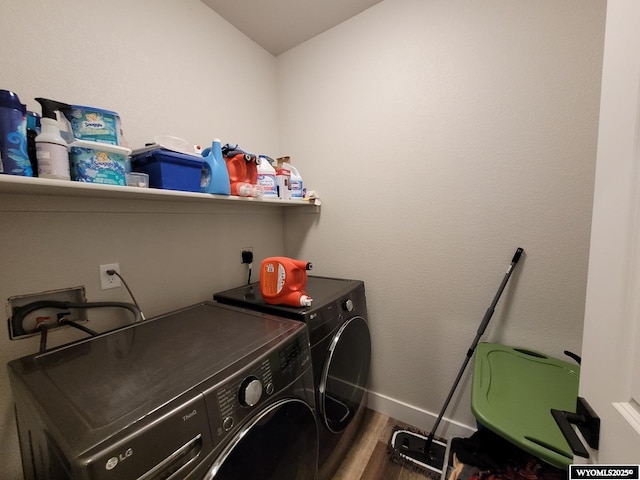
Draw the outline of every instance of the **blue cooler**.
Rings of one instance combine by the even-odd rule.
[[[155,144],[150,146],[139,149],[133,151],[131,161],[132,171],[149,174],[149,187],[154,188],[194,192],[201,192],[201,178],[203,163],[203,159],[197,156],[170,150]]]

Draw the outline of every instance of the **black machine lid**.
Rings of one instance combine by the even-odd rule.
[[[252,361],[264,351],[300,329],[298,323],[235,309],[209,301],[77,343],[12,361],[9,365],[12,375],[26,386],[44,407],[51,419],[61,418],[58,428],[74,429],[70,424],[87,424],[92,430],[116,429],[137,419],[139,415],[161,406],[231,366],[238,370]]]
[[[232,305],[249,308],[291,319],[302,320],[310,313],[315,311],[351,292],[356,288],[364,284],[361,280],[356,280],[314,276],[308,276],[304,291],[313,299],[311,307],[293,307],[267,304],[261,294],[259,281],[251,284],[216,293],[213,298],[219,302]]]

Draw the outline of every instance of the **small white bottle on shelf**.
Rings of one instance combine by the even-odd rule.
[[[56,113],[60,103],[41,98],[35,98],[42,106],[41,132],[35,139],[36,157],[38,165],[38,176],[44,178],[70,180],[70,170],[69,163],[68,144],[61,136]]]

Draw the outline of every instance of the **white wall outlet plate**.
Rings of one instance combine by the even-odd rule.
[[[121,287],[122,285],[120,277],[116,274],[110,275],[107,272],[111,270],[115,270],[116,272],[120,273],[119,263],[114,263],[110,264],[104,264],[99,266],[99,270],[100,278],[101,289],[103,290]]]

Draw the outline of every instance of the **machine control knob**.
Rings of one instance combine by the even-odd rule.
[[[347,299],[344,303],[343,306],[344,310],[345,310],[348,312],[352,312],[355,308],[353,301],[351,299]]]
[[[260,399],[262,395],[263,390],[263,386],[259,379],[254,376],[250,376],[245,379],[242,383],[240,387],[238,395],[241,405],[246,406],[254,406]]]
[[[232,417],[226,417],[223,422],[223,427],[225,431],[230,431],[234,424],[234,421]]]

